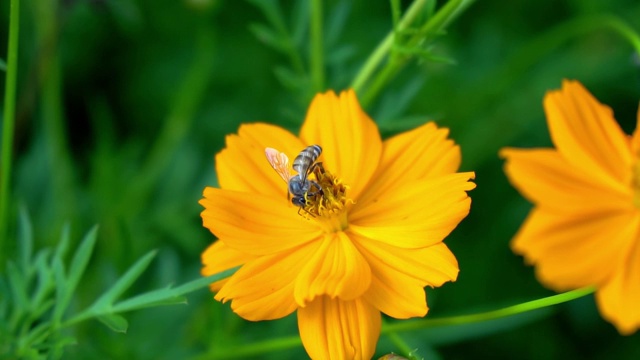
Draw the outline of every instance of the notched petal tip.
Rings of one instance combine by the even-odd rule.
[[[611,108],[601,103],[579,82],[565,80],[561,90],[551,91],[546,94],[543,102],[550,134],[554,145],[566,160],[593,177],[609,183],[614,186],[619,183],[627,181],[633,156],[629,137],[624,133],[615,119]]]
[[[323,296],[316,299],[306,307],[298,310],[298,324],[302,341],[306,351],[312,359],[340,359],[369,360],[374,354],[381,327],[381,317],[379,311],[362,299],[350,301],[333,300]]]
[[[319,144],[323,149],[321,160],[327,170],[334,174],[350,187],[349,196],[356,199],[377,168],[382,150],[382,141],[376,124],[362,109],[353,91],[344,91],[338,96],[332,90],[323,94],[316,95],[308,109],[306,117],[299,135],[305,144]]]

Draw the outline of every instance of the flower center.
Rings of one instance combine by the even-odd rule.
[[[341,180],[329,172],[325,170],[321,163],[317,163],[313,170],[315,180],[321,191],[315,192],[313,195],[305,194],[305,199],[306,203],[303,209],[306,214],[319,221],[326,232],[335,232],[345,230],[348,226],[346,207],[348,202],[353,203],[355,202],[346,196],[346,192],[348,188]]]

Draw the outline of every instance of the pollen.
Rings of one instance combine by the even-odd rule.
[[[306,204],[304,208],[304,212],[314,218],[327,223],[333,230],[341,230],[346,228],[346,208],[348,203],[356,203],[345,194],[349,187],[341,182],[343,181],[323,168],[322,163],[318,163],[315,167],[313,171],[317,184],[321,190],[311,195],[305,195]]]

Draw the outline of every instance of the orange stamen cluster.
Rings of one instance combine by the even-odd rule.
[[[326,218],[343,213],[347,202],[355,203],[345,195],[348,188],[341,180],[323,168],[321,162],[312,170],[317,183],[321,190],[312,195],[307,194],[305,197],[306,203],[304,211],[314,217],[322,217]]]

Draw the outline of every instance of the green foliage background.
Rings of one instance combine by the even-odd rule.
[[[54,246],[65,222],[71,222],[71,239],[76,242],[97,222],[100,226],[96,249],[71,306],[85,307],[143,254],[158,248],[157,259],[129,293],[134,294],[173,283],[178,284],[199,277],[200,254],[215,238],[201,226],[199,200],[204,187],[217,185],[212,156],[223,148],[225,135],[235,132],[242,122],[266,121],[297,131],[314,90],[307,74],[309,61],[307,1],[280,1],[287,28],[292,30],[301,69],[288,53],[274,49],[259,1],[169,0],[22,1],[14,172],[12,183],[12,224],[16,223],[19,202],[27,207],[33,221],[37,247]],[[640,94],[640,60],[626,40],[602,25],[605,14],[615,15],[639,31],[640,5],[632,0],[495,1],[479,0],[463,13],[434,44],[431,55],[455,61],[411,61],[366,108],[386,137],[432,119],[451,130],[451,135],[462,147],[464,171],[476,170],[478,188],[472,192],[472,213],[446,241],[458,258],[461,270],[459,281],[428,292],[431,318],[489,310],[553,294],[537,283],[530,268],[507,245],[531,207],[507,183],[496,151],[505,146],[550,146],[541,100],[546,90],[558,88],[563,78],[580,80],[600,101],[611,106],[626,132],[633,131]],[[640,357],[640,335],[622,337],[598,315],[592,295],[528,318],[516,317],[497,322],[398,333],[423,358],[566,359],[635,359]],[[254,324],[240,319],[203,289],[188,296],[189,305],[150,309],[130,313],[128,334],[114,333],[96,321],[82,323],[72,331],[79,343],[66,349],[66,358],[99,359],[219,359],[244,346],[280,337],[297,336],[296,317]],[[371,52],[393,26],[388,1],[331,1],[324,2],[324,20],[326,87],[338,90],[346,88]],[[307,356],[300,345],[261,356],[266,359],[295,359]],[[8,0],[0,5],[0,49],[7,48]],[[399,351],[382,335],[377,355]]]

